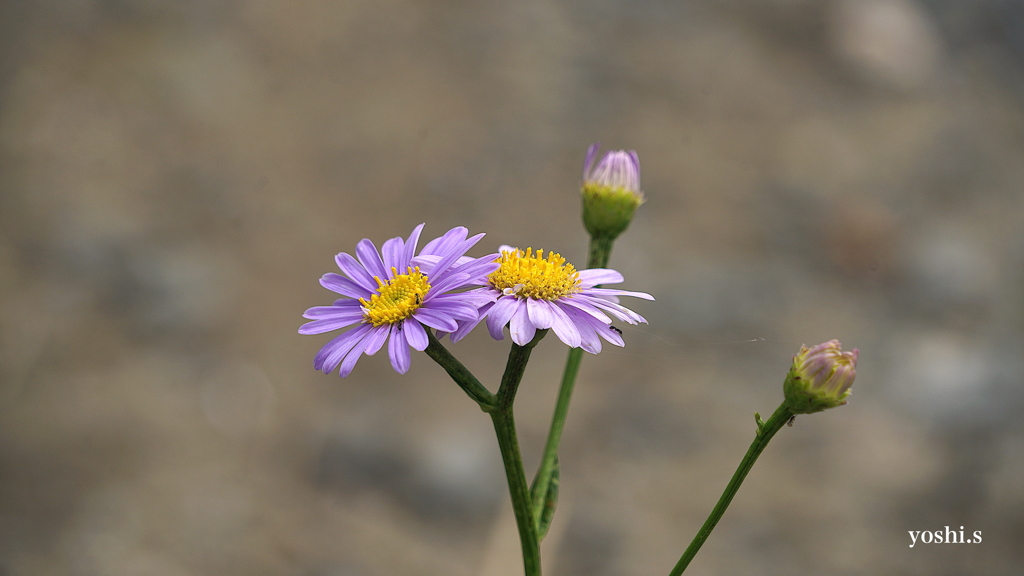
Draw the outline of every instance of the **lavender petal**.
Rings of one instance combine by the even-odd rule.
[[[518,310],[521,303],[525,308],[525,303],[514,297],[501,297],[495,303],[488,313],[487,320],[489,332],[494,339],[499,340],[503,340],[503,327],[510,322],[511,319]]]
[[[384,266],[376,247],[370,239],[363,239],[357,244],[356,255],[359,261],[370,275],[378,278],[383,281],[387,281],[390,277],[389,271]]]
[[[550,304],[550,309],[553,318],[551,327],[560,340],[572,348],[580,347],[581,340],[581,336],[579,331],[575,324],[561,307],[556,304]]]
[[[426,331],[420,323],[414,319],[408,319],[402,323],[402,329],[405,333],[405,337],[411,347],[418,351],[423,351],[428,346],[429,342]]]
[[[314,368],[325,373],[331,373],[342,359],[351,349],[354,346],[363,339],[372,327],[370,324],[364,324],[354,329],[346,332],[333,339],[320,349],[314,359]]]
[[[421,223],[420,225],[416,226],[405,243],[401,261],[407,266],[411,266],[412,259],[415,255],[418,242],[423,228],[425,224]]]
[[[612,284],[624,282],[624,276],[616,270],[608,269],[596,268],[579,271],[580,286],[585,289],[601,284]]]
[[[442,312],[422,307],[413,312],[412,317],[421,323],[429,327],[446,332],[454,332],[458,327],[457,322],[450,316]]]
[[[404,253],[404,240],[400,237],[396,237],[386,240],[381,248],[381,253],[384,269],[389,271],[396,268],[398,274],[402,274],[407,273],[409,262],[403,262],[402,257]]]
[[[538,329],[546,329],[551,328],[554,321],[554,314],[551,309],[552,307],[548,301],[531,298],[526,298],[528,316],[532,324]]]
[[[369,298],[372,292],[365,289],[357,283],[339,274],[333,273],[327,273],[321,277],[320,284],[325,288],[341,295],[356,299],[361,298]]]
[[[390,333],[394,332],[394,325],[383,325],[372,331],[366,339],[364,353],[369,356],[374,355],[382,346]]]
[[[392,334],[389,344],[389,358],[394,369],[401,374],[405,374],[408,370],[411,364],[411,360],[408,343],[403,330],[395,330]]]
[[[528,344],[534,337],[536,332],[536,328],[530,321],[528,316],[527,307],[525,304],[519,306],[510,321],[510,331],[513,341],[517,344],[521,346]]]
[[[338,253],[335,258],[337,264],[342,271],[344,273],[361,287],[371,293],[376,291],[378,287],[377,283],[358,262],[355,258],[346,253]]]

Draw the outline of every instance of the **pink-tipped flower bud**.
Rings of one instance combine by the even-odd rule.
[[[834,339],[809,348],[804,345],[794,359],[784,385],[785,401],[788,408],[795,414],[808,414],[845,404],[856,375],[856,365],[859,353],[857,349],[847,352],[843,352],[839,341]]]
[[[606,153],[602,159],[595,163],[600,144],[595,143],[589,147],[585,160],[581,193],[583,202],[583,221],[590,236],[614,239],[627,228],[636,210],[644,200],[640,187],[640,172],[638,156],[635,151],[613,151]]]

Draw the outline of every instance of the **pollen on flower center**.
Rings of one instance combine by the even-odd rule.
[[[532,248],[528,248],[525,252],[521,250],[504,251],[499,258],[500,268],[488,276],[491,286],[507,295],[514,295],[520,298],[532,298],[553,301],[580,291],[579,275],[574,266],[557,253],[549,252],[547,258],[543,257],[543,250],[538,250],[534,256]]]
[[[398,322],[407,318],[417,309],[421,306],[426,295],[430,288],[427,276],[420,272],[419,267],[407,268],[407,274],[398,274],[396,268],[392,267],[393,278],[385,282],[378,277],[374,277],[378,285],[377,294],[371,295],[370,300],[359,298],[364,314],[364,322],[371,323],[376,326]]]

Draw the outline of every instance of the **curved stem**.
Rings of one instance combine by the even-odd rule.
[[[427,330],[428,340],[428,345],[425,351],[427,355],[444,368],[451,377],[481,408],[485,412],[493,412],[498,398],[479,382],[477,378],[442,345],[431,332],[431,330]]]
[[[745,478],[761,453],[778,430],[790,420],[794,415],[783,402],[767,421],[762,422],[760,416],[755,413],[758,429],[755,438],[722,495],[709,516],[670,574],[670,576],[677,576],[681,575],[722,517]]]
[[[533,348],[548,331],[539,331],[534,339],[525,346],[512,345],[493,411],[490,412],[497,437],[506,473],[512,503],[520,538],[526,576],[541,576],[539,545],[534,517],[531,508],[531,501],[517,439],[513,410],[515,395]]]
[[[558,449],[575,383],[583,357],[583,349],[574,348],[569,351],[559,389],[559,393],[540,466],[537,471],[532,488],[533,508],[534,516],[539,522],[556,463]],[[607,266],[614,240],[607,237],[591,237],[589,248],[587,268],[603,268]]]

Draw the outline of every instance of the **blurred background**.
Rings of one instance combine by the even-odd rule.
[[[554,249],[581,266],[587,258],[578,195],[584,151],[594,141],[639,152],[647,201],[611,256],[628,289],[651,292],[658,301],[630,303],[651,325],[624,328],[627,346],[586,357],[563,442],[561,503],[544,553],[547,574],[600,576],[667,574],[709,511],[753,437],[753,412],[770,413],[780,402],[782,379],[798,346],[836,338],[862,354],[850,405],[799,419],[775,438],[690,570],[694,574],[1017,575],[1024,566],[1024,337],[1024,3],[1014,0],[670,0],[614,1],[73,0],[57,3],[23,0],[0,3],[0,575],[500,576],[522,573],[501,466],[489,419],[422,353],[401,377],[382,354],[363,358],[347,380],[313,371],[311,358],[330,336],[298,336],[304,309],[334,300],[317,280],[364,236],[380,243],[426,221],[425,239],[459,224],[488,235],[471,256],[508,244]],[[550,337],[537,350],[519,395],[517,418],[529,473],[535,470],[567,349]],[[480,330],[450,349],[493,388],[508,348]],[[983,533],[982,544],[912,544],[907,531],[945,528]]]

